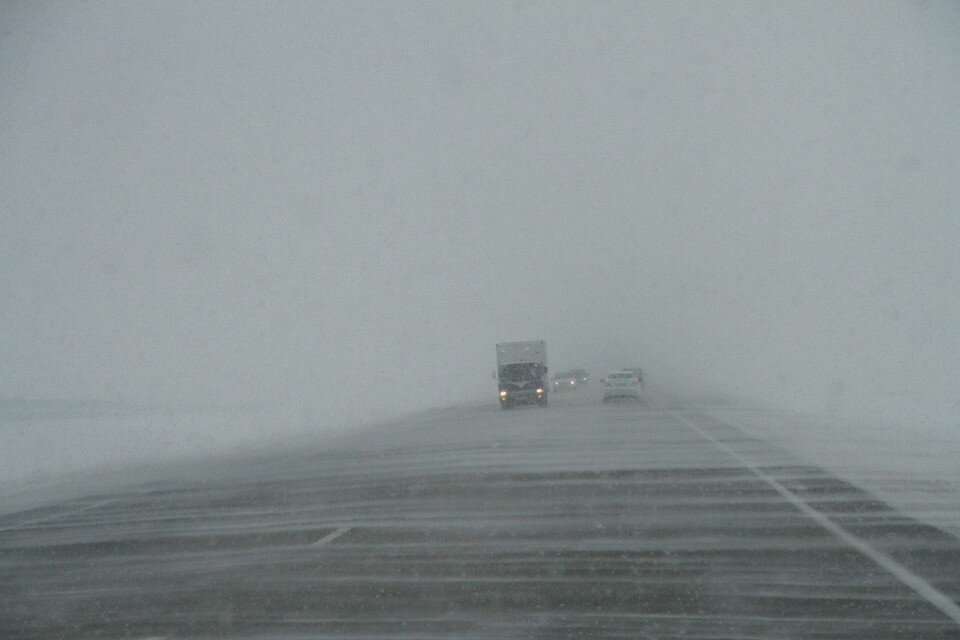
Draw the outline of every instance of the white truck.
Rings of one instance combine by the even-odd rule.
[[[500,343],[496,345],[497,359],[497,376],[500,406],[504,409],[509,409],[518,404],[536,404],[540,406],[547,406],[549,384],[545,340]]]

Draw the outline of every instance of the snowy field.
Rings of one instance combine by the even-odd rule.
[[[94,415],[30,417],[24,416],[5,420],[0,427],[0,485],[28,482],[40,482],[60,476],[97,469],[114,470],[143,464],[183,459],[199,459],[211,455],[244,451],[262,433],[261,414],[235,412],[159,413],[130,411]]]
[[[4,407],[0,419],[0,509],[7,510],[80,494],[115,483],[121,484],[169,474],[160,465],[177,462],[196,463],[198,469],[219,456],[244,455],[262,449],[266,427],[275,428],[274,416],[266,411],[170,411],[164,412],[57,406],[38,404],[25,409]]]

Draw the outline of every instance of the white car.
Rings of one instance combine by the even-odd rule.
[[[602,380],[603,400],[620,397],[637,398],[641,397],[641,384],[636,373],[628,371],[619,371],[610,373]]]

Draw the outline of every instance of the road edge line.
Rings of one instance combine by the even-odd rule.
[[[765,473],[760,467],[732,448],[706,432],[682,415],[674,411],[668,413],[728,454],[760,478],[790,503],[825,529],[870,559],[960,626],[960,606],[949,597],[918,575],[908,569],[889,556],[848,531],[808,504],[774,478]]]
[[[138,497],[150,492],[134,493],[118,495],[105,499],[90,504],[65,511],[38,517],[6,526],[0,527],[0,533],[12,531],[46,523],[57,520],[59,518],[67,518],[111,504],[130,497]]]

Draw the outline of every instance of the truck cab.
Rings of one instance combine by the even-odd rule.
[[[525,341],[523,342],[501,343],[497,345],[497,377],[500,407],[508,409],[519,404],[535,404],[546,407],[548,399],[548,375],[545,341]]]

